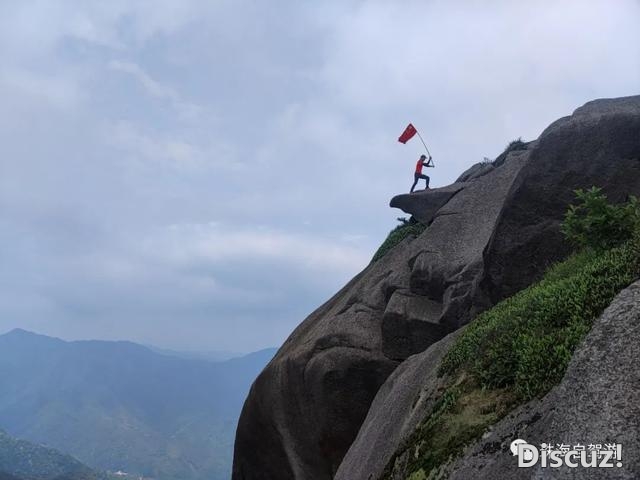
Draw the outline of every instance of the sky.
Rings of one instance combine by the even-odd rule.
[[[640,94],[640,0],[498,1],[419,1],[83,0],[0,0],[0,333],[17,327],[68,339],[125,339],[172,349],[251,351],[280,344],[297,325],[363,267],[403,213],[387,207],[391,196],[408,191],[421,145],[416,137],[404,146],[396,140],[410,121],[420,130],[435,160],[431,187],[447,185],[473,163],[497,156],[512,139],[534,140],[548,124],[592,99]]]

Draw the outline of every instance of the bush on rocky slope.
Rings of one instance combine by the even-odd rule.
[[[404,240],[406,238],[410,236],[416,237],[425,231],[426,225],[417,221],[412,217],[409,221],[404,218],[397,218],[401,223],[392,230],[382,244],[375,253],[371,261],[372,263],[375,262],[381,258],[394,247]]]
[[[577,193],[579,205],[570,207],[562,230],[570,240],[580,232],[582,250],[549,270],[541,281],[505,300],[477,317],[446,354],[440,366],[439,374],[447,378],[447,387],[425,420],[387,465],[383,478],[391,478],[398,461],[407,462],[400,469],[410,473],[408,480],[418,480],[437,477],[438,470],[498,420],[514,408],[532,398],[542,396],[561,380],[574,351],[589,330],[593,321],[611,302],[616,294],[640,275],[640,229],[627,227],[638,223],[637,201],[632,198],[627,204],[616,206],[605,203],[597,188]]]
[[[588,190],[576,190],[578,204],[570,206],[566,214],[562,230],[566,238],[578,248],[590,248],[598,250],[603,250],[620,244],[629,238],[638,225],[640,204],[635,196],[631,196],[627,203],[620,205],[613,205],[607,202],[606,196],[602,193],[601,189],[594,186]]]
[[[497,167],[505,163],[507,157],[510,152],[525,150],[528,148],[529,142],[523,141],[521,137],[519,137],[512,141],[506,146],[504,151],[500,155],[490,162],[493,166]]]

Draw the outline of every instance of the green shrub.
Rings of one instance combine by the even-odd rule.
[[[444,358],[440,367],[440,374],[454,373],[462,369],[470,373],[486,388],[513,388],[518,399],[527,400],[545,393],[560,380],[576,347],[588,331],[592,322],[611,302],[616,294],[638,277],[640,257],[637,241],[633,240],[621,246],[605,251],[588,250],[574,256],[550,270],[542,281],[522,291],[478,316],[457,341]]]
[[[371,261],[371,263],[375,262],[381,258],[393,248],[409,236],[418,236],[426,230],[426,225],[422,224],[412,217],[408,220],[405,218],[400,218],[396,219],[401,223],[397,227],[393,229],[385,240],[375,253]]]
[[[639,221],[640,215],[640,206],[636,197],[631,197],[627,203],[620,205],[613,205],[607,202],[607,197],[595,186],[586,191],[580,189],[575,191],[578,203],[570,206],[565,216],[561,229],[566,238],[578,248],[591,248],[602,250],[618,245],[629,239],[632,235]]]
[[[527,150],[528,143],[523,141],[520,136],[508,144],[503,152],[491,162],[495,167],[501,166],[506,160],[508,154],[512,151]]]
[[[610,205],[598,187],[586,191],[576,190],[578,204],[570,206],[561,229],[568,239],[581,248],[580,252],[551,268],[540,282],[501,302],[478,317],[459,338],[444,358],[440,367],[440,374],[464,371],[470,374],[485,388],[512,388],[519,399],[526,400],[545,393],[560,380],[576,347],[590,328],[591,323],[611,302],[617,293],[636,279],[640,270],[640,229],[638,201],[634,196],[624,205]]]
[[[521,137],[518,137],[518,138],[510,142],[507,146],[504,151],[505,154],[511,152],[511,151],[526,150],[527,146],[527,143],[523,141]]]

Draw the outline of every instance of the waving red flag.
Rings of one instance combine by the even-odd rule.
[[[413,126],[410,122],[404,131],[398,139],[398,141],[404,144],[414,136],[417,132],[417,131],[414,126]]]

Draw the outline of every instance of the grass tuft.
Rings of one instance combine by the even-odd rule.
[[[371,261],[372,264],[385,256],[391,249],[400,243],[406,238],[410,236],[417,237],[425,231],[427,225],[425,225],[412,218],[409,220],[402,218],[397,219],[402,223],[391,231],[385,240],[375,253]]]

